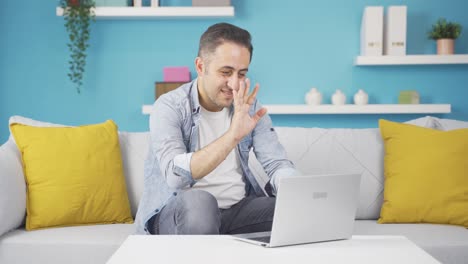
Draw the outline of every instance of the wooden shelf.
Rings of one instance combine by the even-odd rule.
[[[95,8],[96,19],[117,19],[121,18],[128,19],[148,19],[181,18],[211,18],[234,17],[234,6],[226,6],[224,7],[99,7]],[[64,11],[62,7],[57,7],[56,12],[57,16],[63,16]]]
[[[449,64],[468,64],[468,54],[456,54],[454,55],[418,55],[396,56],[360,56],[356,57],[355,61],[355,65],[361,66],[394,65],[426,65]]]
[[[344,105],[335,105],[325,104],[323,105],[314,106],[306,105],[265,105],[270,115],[273,114],[420,114],[451,113],[451,104],[379,104],[357,105],[350,104]],[[142,108],[142,114],[150,114],[153,105],[144,105]]]

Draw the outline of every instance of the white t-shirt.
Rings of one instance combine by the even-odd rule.
[[[212,194],[217,200],[219,208],[225,209],[230,207],[238,202],[245,197],[245,184],[242,178],[242,171],[239,158],[237,152],[237,148],[234,148],[228,155],[224,161],[210,173],[196,182],[196,183],[192,188],[204,190]],[[198,150],[208,145],[223,135],[228,129],[232,120],[229,116],[229,109],[225,107],[222,111],[216,112],[210,112],[202,107],[201,108],[201,117],[199,127],[199,143]]]

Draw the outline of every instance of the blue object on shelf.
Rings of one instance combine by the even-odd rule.
[[[95,3],[96,7],[101,6],[111,6],[116,7],[120,6],[124,7],[127,6],[131,6],[132,2],[131,0],[95,0]]]

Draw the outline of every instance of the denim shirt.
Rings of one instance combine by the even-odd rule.
[[[161,211],[164,206],[182,190],[192,186],[197,182],[192,178],[190,166],[191,157],[198,145],[198,139],[200,115],[200,108],[197,85],[197,78],[191,82],[183,85],[177,89],[163,95],[154,103],[150,118],[150,145],[144,169],[144,188],[135,221],[137,234],[149,234],[147,225],[150,218]],[[276,193],[276,183],[280,176],[292,175],[297,173],[291,161],[287,159],[285,150],[279,142],[270,118],[267,113],[259,121],[253,131],[243,138],[236,148],[240,158],[240,163],[246,188],[246,195],[265,196],[265,192],[248,167],[249,152],[252,148],[258,160],[262,165],[272,184],[272,192]],[[251,116],[262,107],[256,100],[249,111]],[[233,106],[230,106],[230,117],[233,113]]]

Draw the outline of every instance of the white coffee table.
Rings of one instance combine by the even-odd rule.
[[[353,236],[352,239],[346,240],[273,248],[266,248],[236,240],[229,236],[145,236],[133,235],[128,237],[106,264],[151,264],[156,263],[187,264],[191,263],[216,264],[266,263],[271,264],[279,263],[283,264],[292,263],[296,264],[307,263],[385,263],[398,264],[409,263],[414,264],[418,263],[431,264],[440,263],[408,239],[402,236]]]

